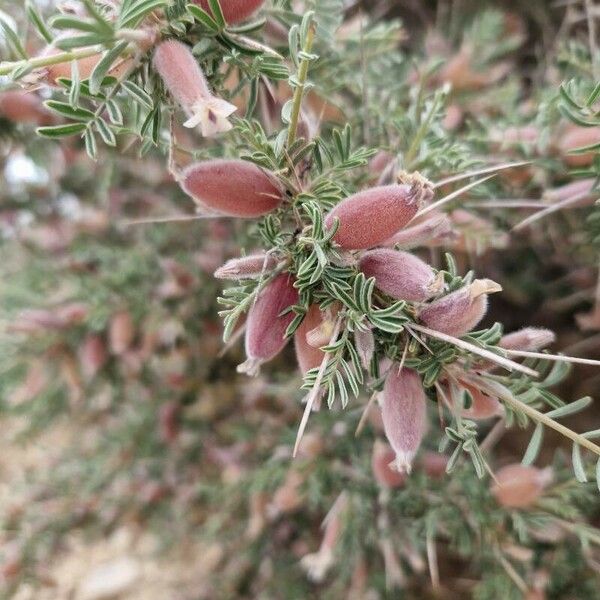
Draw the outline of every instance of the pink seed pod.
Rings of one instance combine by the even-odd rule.
[[[376,438],[373,448],[373,451],[371,463],[372,471],[375,479],[380,486],[386,488],[398,488],[403,486],[406,481],[406,474],[394,469],[390,468],[390,464],[395,460],[395,451],[387,444]]]
[[[247,161],[232,159],[217,159],[193,164],[186,168],[182,175],[181,188],[201,206],[227,216],[246,218],[255,218],[266,214],[277,208],[283,199],[283,194],[274,177],[259,167]]]
[[[14,123],[29,123],[39,125],[51,124],[54,120],[53,115],[45,107],[40,97],[33,93],[27,92],[23,90],[8,90],[0,94],[0,115]]]
[[[326,227],[332,228],[337,218],[340,224],[333,239],[343,248],[349,250],[366,249],[379,245],[407,224],[417,213],[424,197],[424,191],[421,185],[416,183],[412,185],[397,184],[375,187],[355,194],[345,199],[332,209],[325,219]]]
[[[452,240],[455,236],[450,218],[446,215],[442,213],[437,213],[432,217],[422,222],[406,228],[402,229],[384,243],[385,246],[395,246],[407,250],[423,246],[433,247],[442,244],[443,242]]]
[[[114,314],[111,318],[109,326],[109,345],[111,353],[115,355],[123,355],[130,347],[133,341],[135,334],[135,330],[131,314],[127,311],[123,310]]]
[[[574,125],[570,125],[560,138],[557,144],[558,151],[563,160],[568,166],[575,167],[582,167],[590,165],[593,161],[596,154],[593,150],[584,154],[569,154],[569,152],[578,148],[599,143],[600,141],[600,127],[581,127]]]
[[[472,402],[469,408],[464,409],[460,412],[463,417],[475,420],[483,420],[495,417],[502,416],[504,412],[503,406],[497,398],[485,394],[475,386],[461,380],[459,385],[469,392]]]
[[[400,472],[410,472],[413,459],[419,447],[427,426],[426,395],[420,377],[416,371],[404,367],[399,373],[398,366],[394,363],[386,379],[382,396],[382,415],[385,433],[395,453],[394,466]]]
[[[487,310],[487,295],[502,290],[501,286],[488,279],[474,280],[471,284],[434,301],[419,312],[419,318],[427,327],[454,337],[461,337],[470,331],[481,321]]]
[[[100,335],[96,334],[89,334],[85,339],[79,351],[79,358],[82,372],[85,378],[89,380],[93,379],[107,361],[107,354],[104,341]]]
[[[193,128],[199,125],[203,136],[207,137],[231,130],[232,126],[227,117],[237,110],[235,106],[220,98],[214,96],[210,90],[204,74],[189,47],[182,43],[174,40],[168,40],[160,44],[156,49],[153,60],[154,67],[161,77],[165,85],[173,97],[180,105],[189,118],[184,124],[185,127]]]
[[[557,203],[565,201],[577,196],[581,198],[576,204],[570,206],[577,207],[586,206],[598,196],[600,192],[593,192],[594,185],[596,180],[593,178],[586,178],[577,180],[553,189],[546,190],[543,195],[543,199],[547,202],[552,203]]]
[[[527,508],[534,504],[541,495],[546,487],[553,481],[552,468],[541,469],[516,463],[508,465],[502,468],[495,474],[496,480],[491,487],[491,492],[501,506],[508,508]]]
[[[509,350],[532,351],[536,351],[544,348],[553,343],[556,338],[555,334],[550,330],[542,328],[527,327],[503,336],[498,344],[502,348]]]
[[[329,343],[329,338],[315,347],[308,342],[307,338],[307,334],[321,325],[323,321],[323,316],[319,307],[317,304],[313,304],[305,316],[301,324],[294,334],[294,343],[297,361],[301,371],[304,374],[311,369],[319,367],[323,361],[324,353],[318,347]]]
[[[245,339],[245,345],[247,360],[242,364],[238,366],[238,372],[246,373],[253,376],[257,374],[262,364],[272,359],[283,349],[287,342],[283,335],[294,317],[294,313],[290,311],[284,315],[280,315],[281,312],[298,302],[298,292],[293,286],[293,280],[289,274],[283,273],[274,278],[259,294],[255,302],[248,312]]]
[[[420,466],[427,476],[434,479],[442,479],[446,474],[446,470],[448,462],[448,457],[438,452],[424,452],[420,460]]]
[[[358,354],[362,365],[365,370],[368,370],[375,351],[375,340],[371,327],[363,330],[357,328],[354,333],[354,336],[356,348]]]
[[[359,268],[367,278],[374,277],[378,288],[385,293],[395,299],[413,302],[423,302],[440,292],[444,282],[436,276],[432,268],[419,258],[409,253],[390,249],[378,248],[365,253],[360,259]]]
[[[277,261],[273,256],[264,253],[231,259],[215,271],[214,276],[218,279],[235,280],[242,279],[255,278],[271,272],[277,266]]]
[[[234,24],[246,20],[264,4],[264,0],[220,0],[220,5],[227,24]],[[193,0],[193,2],[212,15],[209,4],[207,0]]]

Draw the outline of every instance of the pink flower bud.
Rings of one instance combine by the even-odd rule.
[[[544,348],[553,343],[556,337],[554,333],[550,330],[542,328],[527,327],[503,336],[498,345],[502,348],[509,350],[532,351],[536,351]]]
[[[501,286],[490,280],[476,280],[469,285],[436,300],[421,310],[418,316],[427,327],[454,337],[461,337],[470,331],[481,321],[487,310],[487,295],[502,290]]]
[[[234,280],[259,277],[262,274],[267,274],[273,270],[276,266],[277,262],[274,257],[263,253],[232,259],[228,261],[214,272],[214,276],[219,279]]]
[[[381,486],[387,488],[396,488],[401,487],[405,484],[406,478],[406,474],[390,467],[390,464],[394,462],[395,456],[395,451],[387,444],[376,438],[373,448],[373,451],[371,463],[372,471],[376,481]]]
[[[385,246],[396,246],[405,249],[410,249],[422,246],[435,246],[452,239],[454,235],[451,221],[447,215],[439,213],[422,222],[401,230],[385,242]]]
[[[516,463],[501,468],[496,474],[496,480],[491,487],[491,491],[499,504],[507,508],[526,508],[534,504],[541,495],[546,486],[550,484],[553,478],[551,468],[541,469]]]
[[[357,193],[347,198],[334,207],[327,216],[325,222],[326,226],[330,228],[334,225],[335,219],[339,219],[339,226],[334,239],[343,249],[366,249],[379,245],[407,224],[417,213],[424,197],[424,191],[421,185],[415,183],[412,185],[398,184],[376,187]]]
[[[248,313],[245,340],[247,360],[237,370],[255,376],[258,372],[260,365],[272,359],[283,349],[287,342],[283,335],[294,317],[294,313],[290,311],[283,315],[279,315],[285,310],[298,302],[298,292],[293,286],[293,280],[289,274],[284,273],[275,277],[260,293]]]
[[[393,298],[414,302],[423,302],[442,290],[443,281],[435,276],[433,269],[423,261],[412,254],[391,249],[378,248],[365,253],[360,260],[359,268],[367,278],[374,277],[378,288]]]
[[[89,334],[85,339],[80,349],[79,356],[82,372],[84,376],[90,381],[104,365],[107,359],[107,354],[105,344],[101,336],[96,334]]]
[[[357,328],[354,333],[356,349],[364,369],[368,370],[375,351],[375,339],[371,328],[361,330]]]
[[[154,54],[153,64],[172,96],[180,105],[189,118],[184,124],[185,127],[193,128],[199,125],[203,136],[212,136],[218,133],[230,130],[232,126],[227,117],[237,110],[235,106],[218,97],[213,96],[209,88],[203,72],[188,46],[175,40],[168,40],[159,45]]]
[[[254,218],[267,214],[279,206],[283,199],[282,192],[273,176],[257,166],[247,161],[231,159],[219,159],[192,164],[184,170],[181,188],[200,205],[227,216],[247,218]]]
[[[264,0],[220,0],[220,5],[227,24],[234,24],[248,19],[264,2]],[[193,0],[193,2],[201,6],[202,9],[212,15],[209,5],[207,0]]]
[[[112,317],[109,326],[109,345],[112,354],[119,355],[125,354],[132,344],[135,334],[135,330],[131,314],[127,311],[122,311],[115,313]]]
[[[307,338],[307,334],[319,327],[323,321],[323,316],[319,307],[317,304],[313,304],[310,308],[304,319],[294,335],[294,342],[297,360],[301,371],[304,374],[311,369],[319,367],[323,361],[324,353],[319,348],[319,346],[328,344],[329,338],[315,347],[308,342]]]
[[[426,395],[420,377],[416,371],[404,368],[399,372],[398,365],[394,364],[388,374],[384,387],[382,398],[382,415],[385,433],[395,453],[395,467],[400,472],[410,472],[413,458],[417,451],[427,427]]]

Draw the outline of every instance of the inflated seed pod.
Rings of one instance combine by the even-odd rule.
[[[318,346],[316,347],[308,343],[307,334],[321,325],[323,321],[323,315],[318,305],[313,303],[294,335],[294,343],[297,360],[301,371],[304,374],[311,369],[319,367],[324,359],[324,352],[320,350]],[[328,343],[328,338],[324,343],[319,345],[324,345]]]
[[[349,250],[358,249],[366,249],[379,245],[405,226],[416,215],[423,200],[423,189],[417,185],[395,184],[371,188],[348,197],[332,209],[326,218],[325,223],[328,228],[332,227],[337,219],[340,224],[333,239],[343,248]]]
[[[217,159],[191,164],[184,170],[180,184],[183,190],[201,206],[226,216],[246,218],[254,218],[267,214],[279,206],[283,199],[283,194],[274,177],[254,164],[246,161],[235,159]]]
[[[395,451],[387,444],[376,438],[374,443],[371,464],[373,475],[379,485],[386,488],[395,488],[402,487],[406,481],[406,474],[395,469],[390,468],[390,464],[395,460]]]
[[[485,394],[475,386],[461,380],[460,384],[469,394],[471,398],[471,406],[462,410],[461,415],[466,418],[477,420],[483,420],[503,415],[504,411],[503,406],[497,398]]]
[[[546,201],[550,203],[556,203],[568,200],[576,196],[581,198],[578,203],[571,206],[585,206],[600,195],[598,191],[593,192],[596,181],[595,177],[576,180],[564,185],[551,189],[545,190],[542,197]]]
[[[234,280],[252,278],[258,277],[262,274],[267,274],[275,268],[277,261],[273,256],[263,253],[237,258],[231,259],[215,271],[214,276],[219,279]]]
[[[509,350],[532,351],[536,351],[544,348],[553,343],[556,338],[555,334],[550,330],[542,328],[527,327],[503,336],[498,344],[502,348]]]
[[[227,24],[234,24],[246,20],[264,4],[264,0],[220,0],[220,5]],[[193,0],[194,3],[200,5],[202,9],[213,15],[207,0]]]
[[[259,294],[256,300],[248,312],[245,337],[245,345],[247,360],[238,367],[238,371],[253,375],[257,374],[262,364],[272,359],[283,349],[288,340],[283,335],[294,317],[294,313],[290,311],[283,315],[279,314],[298,302],[298,292],[293,286],[293,279],[289,274],[283,273],[274,278]]]
[[[499,504],[507,508],[527,508],[534,504],[542,494],[546,486],[552,482],[552,472],[550,468],[542,469],[517,463],[508,465],[495,472],[496,481],[491,485],[491,491]]]
[[[185,127],[193,128],[200,125],[202,136],[212,136],[218,133],[230,130],[232,126],[227,117],[237,110],[235,106],[224,100],[213,95],[202,71],[190,48],[183,43],[173,40],[168,40],[160,44],[154,53],[153,64],[173,98],[177,101],[188,116],[188,120],[184,123]]]
[[[469,285],[436,300],[423,308],[419,313],[419,318],[427,327],[454,337],[461,337],[470,331],[481,321],[487,310],[488,294],[501,291],[501,286],[491,280],[483,279],[474,281]]]
[[[600,143],[600,127],[596,126],[592,127],[582,127],[570,124],[566,131],[561,135],[557,145],[559,153],[566,164],[572,167],[582,167],[590,165],[593,161],[597,153],[593,151],[581,154],[569,154],[573,150],[594,144]]]
[[[427,426],[426,395],[420,377],[417,372],[411,369],[403,368],[399,371],[399,364],[393,364],[386,379],[382,396],[382,417],[386,436],[395,453],[394,465],[399,472],[410,472],[413,459],[420,445]]]
[[[374,277],[378,288],[382,291],[395,299],[416,302],[423,302],[440,292],[443,284],[442,280],[437,278],[432,268],[426,263],[410,253],[383,248],[379,248],[366,252],[360,259],[359,268],[367,278]]]

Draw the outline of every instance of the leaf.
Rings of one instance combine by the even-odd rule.
[[[546,416],[555,419],[560,418],[574,414],[580,412],[589,406],[592,401],[592,397],[586,396],[576,401],[566,405],[560,407],[546,413]]]
[[[25,60],[28,58],[27,53],[24,48],[17,34],[13,29],[8,20],[5,18],[3,13],[0,13],[0,25],[5,36],[7,41],[15,53],[21,58]]]
[[[69,123],[71,124],[43,127],[41,127],[36,130],[39,135],[50,138],[57,138],[69,136],[81,133],[86,129],[86,123]]]
[[[544,429],[542,424],[539,422],[535,428],[525,453],[521,462],[524,465],[530,465],[534,463],[539,453],[543,439]]]
[[[149,94],[148,94],[140,87],[132,81],[122,81],[122,86],[128,94],[145,107],[150,110],[153,108],[153,101]]]
[[[95,161],[97,157],[97,147],[95,137],[92,130],[88,127],[85,132],[84,137],[85,145],[87,154]]]
[[[208,0],[209,7],[214,18],[220,29],[223,29],[226,25],[226,21],[220,5],[219,0]]]
[[[70,104],[52,100],[49,100],[44,103],[47,107],[65,117],[86,122],[94,118],[94,114],[92,111],[82,108],[75,108]]]
[[[44,22],[41,16],[35,7],[32,3],[31,0],[27,0],[26,5],[26,9],[29,20],[34,26],[41,38],[49,44],[53,42],[53,37],[51,33]]]
[[[581,455],[581,447],[577,444],[573,444],[572,457],[572,461],[574,472],[576,478],[580,483],[584,483],[588,481],[583,462]]]
[[[218,33],[220,30],[220,28],[216,21],[205,11],[198,6],[194,4],[189,4],[187,7],[188,12],[193,16],[195,20],[199,21],[201,23],[211,31]]]
[[[117,141],[113,132],[105,121],[100,117],[98,117],[95,122],[96,129],[102,138],[105,143],[110,146],[115,146]]]
[[[92,72],[89,79],[89,88],[91,93],[95,94],[99,92],[105,76],[117,58],[121,55],[128,45],[128,41],[122,41],[105,53],[101,60],[97,63]]]
[[[99,33],[98,28],[96,23],[74,17],[61,15],[51,18],[50,22],[51,26],[57,29],[61,29],[82,31],[88,33]]]
[[[167,0],[142,0],[122,7],[123,9],[119,18],[119,22],[122,28],[132,28],[137,26],[141,20],[155,10],[165,7],[167,4]]]

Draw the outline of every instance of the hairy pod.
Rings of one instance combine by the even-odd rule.
[[[279,206],[283,199],[283,195],[274,177],[252,163],[235,159],[216,159],[192,164],[184,170],[180,184],[183,190],[201,206],[225,216],[248,218],[254,218],[267,214]]]
[[[210,90],[204,74],[189,47],[182,43],[174,40],[168,40],[160,44],[154,53],[153,64],[172,96],[180,105],[189,118],[183,125],[192,128],[199,125],[203,136],[210,136],[230,130],[232,126],[227,117],[237,110],[235,106],[213,95]]]
[[[54,122],[52,114],[45,107],[40,97],[33,93],[27,92],[23,90],[8,90],[0,94],[0,114],[8,120],[14,123],[29,123],[39,125],[45,125]]]
[[[310,332],[320,327],[323,322],[323,316],[318,304],[312,304],[302,322],[294,334],[294,343],[297,361],[301,371],[304,374],[311,369],[319,367],[323,360],[325,354],[318,347],[329,343],[329,338],[316,346],[310,344],[307,337]]]
[[[227,24],[234,24],[246,20],[264,4],[264,0],[220,0],[220,5]],[[193,2],[212,15],[208,0],[193,0]]]
[[[556,337],[554,333],[550,330],[542,328],[527,327],[503,336],[498,344],[502,348],[509,350],[530,351],[536,351],[546,347],[555,341]]]
[[[286,330],[294,317],[294,313],[290,311],[281,316],[282,312],[298,302],[298,292],[293,286],[293,280],[290,275],[284,273],[275,277],[260,293],[248,313],[245,337],[245,345],[247,360],[238,367],[238,371],[253,375],[257,374],[261,365],[275,357],[286,345],[287,340],[284,336]]]
[[[433,217],[399,231],[385,242],[385,246],[397,246],[407,250],[423,246],[436,246],[447,240],[451,240],[454,236],[452,223],[449,217],[442,213],[437,213]]]
[[[423,190],[417,185],[395,184],[376,187],[355,194],[347,198],[334,207],[327,216],[325,221],[326,227],[331,228],[338,219],[339,226],[333,239],[344,249],[366,249],[379,245],[407,224],[417,214],[423,198]]]
[[[571,154],[569,152],[578,148],[600,143],[600,127],[582,127],[571,124],[560,138],[557,145],[559,153],[566,164],[571,167],[581,167],[588,166],[593,162],[596,152],[592,151],[581,154]]]
[[[365,253],[360,259],[359,268],[367,278],[374,277],[377,287],[382,291],[393,298],[413,302],[423,302],[441,291],[443,284],[442,280],[436,279],[436,275],[431,267],[419,258],[409,253],[391,249],[379,248]]]
[[[273,256],[263,253],[237,258],[231,259],[215,271],[214,276],[218,279],[234,280],[251,278],[255,278],[271,272],[276,266],[277,262]]]
[[[543,194],[543,199],[550,203],[557,203],[565,201],[575,197],[580,197],[576,204],[571,204],[572,207],[577,207],[586,206],[599,195],[598,191],[594,192],[595,178],[587,178],[583,179],[579,179],[553,189],[546,190]]]
[[[502,416],[504,412],[503,406],[497,398],[485,394],[475,386],[461,380],[460,383],[461,387],[467,391],[471,398],[471,405],[467,408],[463,409],[461,413],[463,417],[475,420],[483,420],[495,417]]]
[[[505,466],[495,473],[496,480],[491,487],[491,491],[499,504],[507,508],[527,508],[534,504],[542,494],[546,486],[552,482],[552,472],[550,468],[542,469],[517,463]]]
[[[420,311],[419,318],[427,327],[454,337],[461,337],[473,329],[481,320],[487,311],[488,294],[500,291],[502,287],[490,280],[476,280],[470,284],[460,289],[434,301]]]
[[[374,443],[371,464],[373,475],[378,484],[385,488],[395,488],[402,487],[406,481],[406,474],[390,467],[390,464],[394,462],[395,456],[394,450],[387,444],[376,438]]]
[[[123,310],[114,314],[110,320],[109,329],[109,345],[111,353],[115,355],[124,355],[130,347],[135,336],[135,328],[130,312]]]
[[[386,435],[395,453],[394,466],[400,472],[410,472],[413,459],[419,447],[427,426],[426,395],[420,377],[417,372],[411,369],[404,368],[399,372],[397,364],[393,364],[386,379],[382,396],[382,418]]]

